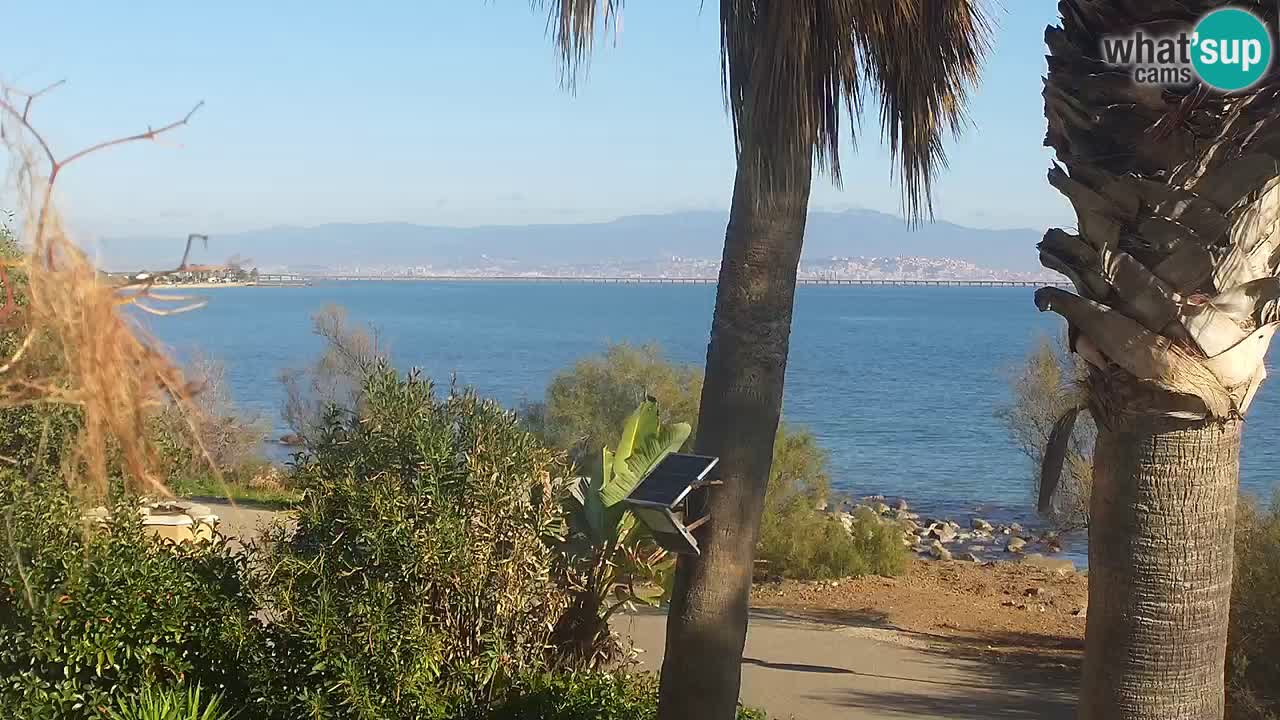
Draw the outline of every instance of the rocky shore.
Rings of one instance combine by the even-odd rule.
[[[884,496],[867,496],[855,502],[845,502],[831,511],[847,528],[851,528],[855,515],[874,515],[880,522],[901,528],[903,544],[923,559],[977,563],[1004,561],[1020,562],[1053,572],[1066,573],[1074,572],[1076,568],[1070,559],[1054,557],[1062,552],[1062,540],[1056,531],[1029,529],[1018,523],[997,524],[973,516],[965,526],[947,518],[927,517],[913,511],[905,499],[895,499],[890,503]]]

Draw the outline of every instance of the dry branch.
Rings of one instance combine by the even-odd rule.
[[[182,119],[139,133],[94,144],[60,159],[29,118],[36,100],[62,84],[56,83],[32,94],[10,90],[0,93],[0,135],[13,160],[13,174],[22,206],[21,245],[27,254],[19,261],[0,266],[0,280],[5,284],[5,305],[0,310],[0,323],[8,319],[16,307],[10,269],[20,271],[26,279],[24,312],[20,316],[25,337],[13,356],[0,359],[0,408],[37,404],[70,404],[79,409],[81,429],[63,469],[68,483],[89,497],[100,496],[118,471],[137,490],[168,495],[163,478],[159,476],[157,455],[148,437],[147,422],[158,403],[171,401],[185,412],[193,444],[209,460],[190,415],[192,387],[158,347],[119,307],[131,304],[152,314],[171,314],[199,306],[191,303],[167,309],[154,304],[188,299],[150,295],[155,278],[120,289],[105,283],[94,265],[68,235],[53,204],[53,191],[60,172],[69,164],[100,151],[128,143],[150,140],[187,124],[203,103],[198,103]],[[191,234],[178,271],[186,265],[193,242],[205,236]]]

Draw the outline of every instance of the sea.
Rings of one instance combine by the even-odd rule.
[[[1062,334],[1062,319],[1036,311],[1030,288],[801,286],[797,294],[784,401],[784,420],[811,430],[829,454],[833,488],[851,496],[904,497],[917,512],[964,522],[972,516],[1036,527],[1033,469],[996,414],[1010,403],[1009,380],[1036,343]],[[242,411],[272,423],[281,435],[282,369],[303,367],[321,351],[322,343],[311,331],[311,316],[331,303],[345,308],[352,320],[374,326],[399,367],[416,366],[445,385],[451,377],[510,407],[541,400],[550,379],[582,357],[602,351],[609,342],[657,343],[673,361],[703,363],[714,305],[714,286],[484,281],[356,282],[293,287],[254,287],[201,290],[208,305],[196,311],[144,320],[150,331],[180,359],[202,356],[222,363],[232,396]],[[1241,484],[1246,491],[1268,501],[1280,478],[1280,386],[1272,382],[1262,387],[1246,422]]]

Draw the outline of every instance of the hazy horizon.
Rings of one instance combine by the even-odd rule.
[[[728,208],[734,173],[733,141],[721,96],[718,16],[694,3],[643,3],[626,6],[624,30],[598,40],[589,71],[572,94],[561,89],[556,51],[545,34],[546,18],[523,3],[416,4],[396,0],[368,10],[328,4],[178,6],[143,1],[124,8],[84,4],[71,13],[57,3],[18,5],[6,18],[14,28],[57,27],[58,43],[42,33],[16,33],[0,50],[4,83],[31,90],[65,78],[67,84],[39,101],[32,117],[60,154],[179,118],[199,100],[206,102],[189,124],[158,142],[115,148],[78,163],[60,178],[60,204],[72,226],[90,240],[108,236],[218,234],[265,227],[343,222],[404,222],[452,227],[597,222],[623,216]],[[1069,205],[1044,181],[1051,155],[1043,147],[1043,27],[1056,16],[1052,4],[1012,3],[991,8],[998,26],[963,136],[947,141],[949,165],[936,179],[937,218],[977,228],[1044,227],[1072,222]],[[876,126],[877,108],[870,97],[856,147],[848,131],[842,143],[845,187],[816,177],[811,206],[836,211],[854,207],[899,214],[901,194]]]

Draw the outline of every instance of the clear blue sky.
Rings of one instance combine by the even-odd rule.
[[[63,204],[75,226],[91,234],[221,232],[280,224],[387,221],[458,225],[588,221],[639,213],[728,207],[733,171],[731,138],[720,95],[717,2],[710,0],[633,0],[627,3],[620,34],[601,41],[576,95],[561,90],[555,53],[546,35],[545,17],[522,0],[334,2],[69,2],[8,3],[0,55],[0,79],[28,90],[65,77],[69,83],[39,104],[36,119],[61,152],[178,118],[199,99],[207,103],[190,125],[160,144],[119,147],[72,167],[61,184]],[[989,2],[999,26],[982,84],[971,106],[972,127],[950,146],[950,165],[936,185],[935,205],[939,218],[988,228],[1070,223],[1069,207],[1047,186],[1040,79],[1044,71],[1043,27],[1055,17],[1051,0]],[[899,213],[900,200],[871,110],[857,155],[847,148],[843,190],[820,178],[812,196],[814,208],[866,207]]]

